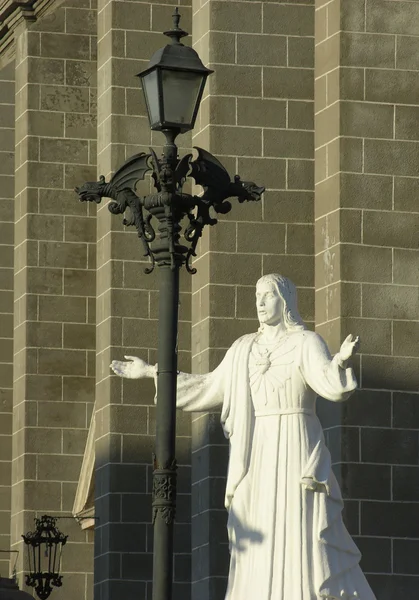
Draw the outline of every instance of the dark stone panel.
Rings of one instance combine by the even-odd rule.
[[[393,542],[393,560],[394,572],[396,573],[408,575],[419,575],[419,540],[405,540],[395,539]],[[418,592],[419,594],[419,587]]]
[[[190,600],[191,596],[191,584],[189,583],[185,583],[175,582],[173,585],[173,600]]]
[[[347,529],[351,535],[356,535],[360,533],[359,523],[360,505],[360,501],[345,500],[344,507],[342,513],[343,520],[345,525]]]
[[[142,524],[112,524],[112,523],[104,527],[107,531],[103,533],[103,552],[111,551],[124,553],[125,552],[146,552],[146,525]]]
[[[384,538],[362,537],[354,537],[354,540],[362,555],[360,565],[364,573],[382,573],[391,572],[391,540]]]
[[[110,581],[103,584],[101,600],[113,600],[117,598],[145,598],[146,594],[146,583],[139,581],[126,581],[120,580],[118,581]]]
[[[412,429],[419,429],[419,394],[415,393],[409,393],[393,392],[393,426],[396,427]]]
[[[361,457],[363,461],[376,463],[399,464],[417,464],[418,460],[419,446],[418,435],[416,431],[408,431],[387,429],[371,428],[362,428],[361,433]]]
[[[225,476],[228,467],[229,447],[224,445],[222,446],[206,446],[192,453],[192,460],[193,478],[196,480],[203,476]]]
[[[369,536],[392,537],[407,537],[412,538],[419,537],[419,504],[415,503],[388,502],[369,502],[365,501],[361,503],[361,534]]]
[[[368,580],[378,600],[394,600],[398,599],[409,600],[417,600],[419,589],[419,577],[392,575],[369,575]]]
[[[393,499],[401,501],[415,501],[419,502],[419,467],[395,467],[393,469]]]
[[[152,514],[152,499],[150,494],[124,494],[121,496],[122,508],[122,521],[125,523],[147,523],[151,522]]]
[[[226,477],[207,477],[193,485],[192,502],[192,514],[195,515],[208,509],[219,509],[224,507],[224,501],[226,482]]]
[[[121,555],[122,563],[122,579],[146,581],[152,580],[153,570],[152,571],[153,561],[153,556],[149,553],[131,553],[129,554],[125,553]]]
[[[174,562],[174,581],[182,583],[189,582],[191,575],[191,554],[179,554],[175,555]]]
[[[389,392],[366,390],[356,390],[354,394],[350,397],[349,401],[343,404],[342,409],[342,424],[346,425],[350,425],[382,427],[391,427],[391,393]]]
[[[109,487],[107,492],[128,493],[144,493],[146,490],[146,465],[120,464],[109,464],[104,468],[109,469]]]
[[[332,463],[347,461],[350,462],[357,462],[360,460],[359,449],[359,429],[355,427],[336,427],[326,431],[326,442],[332,457]]]
[[[345,463],[341,465],[342,481],[341,488],[344,498],[357,499],[366,499],[391,500],[391,467],[389,466],[350,463],[350,464]]]
[[[100,524],[105,524],[110,521],[115,522],[119,522],[121,519],[121,496],[118,494],[108,494],[95,499],[95,514]]]

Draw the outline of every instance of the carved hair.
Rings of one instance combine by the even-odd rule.
[[[275,273],[262,276],[257,282],[256,287],[263,283],[272,284],[283,302],[283,323],[288,331],[300,331],[306,329],[306,327],[298,311],[297,304],[297,292],[294,284],[287,278]],[[260,325],[259,331],[263,331],[263,324]]]

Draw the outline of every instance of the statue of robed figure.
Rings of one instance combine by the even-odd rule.
[[[317,395],[336,403],[347,400],[357,387],[355,375],[348,362],[358,349],[360,338],[349,335],[333,359],[322,337],[306,329],[297,309],[296,290],[291,280],[276,274],[261,277],[256,286],[256,305],[260,326],[258,332],[243,336],[233,343],[222,362],[213,372],[202,375],[179,373],[177,380],[177,407],[186,411],[212,411],[221,409],[221,424],[231,446],[225,497],[225,505],[229,513],[228,530],[231,557],[226,600],[375,600],[375,596],[359,566],[361,555],[342,521],[342,496],[331,466],[331,458],[315,408]],[[139,358],[126,356],[127,361],[113,361],[111,367],[116,374],[130,378],[155,377],[156,369]]]

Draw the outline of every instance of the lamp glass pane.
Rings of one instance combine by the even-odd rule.
[[[152,127],[160,123],[160,106],[159,95],[158,76],[157,69],[149,73],[142,78],[142,84],[149,115],[150,126]]]
[[[164,117],[166,123],[177,123],[181,129],[192,124],[192,120],[202,81],[202,75],[198,73],[169,70],[162,69],[162,78]]]

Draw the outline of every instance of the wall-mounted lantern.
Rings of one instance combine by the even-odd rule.
[[[62,549],[67,540],[68,536],[60,532],[56,526],[56,518],[44,514],[40,519],[35,518],[36,528],[34,532],[30,532],[22,536],[27,548],[28,554],[29,574],[26,575],[26,585],[34,587],[36,593],[40,600],[46,600],[52,592],[52,586],[61,587],[62,583],[62,575],[60,575]]]

